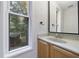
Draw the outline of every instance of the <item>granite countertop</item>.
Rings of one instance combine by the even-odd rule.
[[[57,38],[53,36],[49,36],[45,35],[47,36],[38,36],[38,38],[47,42],[58,46],[68,50],[78,54],[79,56],[79,40],[68,39],[62,38]],[[54,39],[63,40],[60,42],[58,42],[51,40]],[[51,37],[52,39],[50,39]],[[63,41],[64,41],[64,42],[63,43]]]

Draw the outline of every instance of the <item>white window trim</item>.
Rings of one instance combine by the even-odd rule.
[[[31,23],[31,15],[30,15],[31,13],[29,14],[29,16],[25,16],[24,14],[23,16],[25,16],[25,17],[29,17],[29,39],[28,40],[30,41],[28,42],[29,44],[27,46],[23,46],[24,47],[19,48],[9,51],[9,20],[8,20],[9,18],[8,18],[8,13],[10,12],[8,10],[9,10],[8,8],[9,8],[9,5],[8,4],[9,2],[6,1],[6,2],[2,2],[2,8],[3,8],[3,53],[4,54],[3,57],[12,57],[12,56],[16,56],[17,55],[32,50],[33,48],[32,46],[33,46],[33,43],[32,42],[31,26],[32,26],[32,23]],[[29,3],[31,5],[31,2]],[[30,9],[31,12],[31,9]],[[19,15],[19,14],[16,14]],[[31,8],[31,6],[30,7]],[[21,16],[22,16],[22,15]],[[29,16],[30,16],[30,17]]]
[[[15,15],[26,17],[30,17],[22,14],[19,14],[11,11],[8,13]]]

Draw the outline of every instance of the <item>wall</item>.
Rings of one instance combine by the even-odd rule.
[[[0,2],[0,57],[3,57],[3,39],[2,41],[3,37],[3,19],[2,21],[3,17],[3,7],[2,9],[3,5],[2,7],[2,2]]]
[[[32,12],[31,15],[32,13],[31,19],[32,23],[32,27],[31,31],[32,29],[32,34],[33,46],[33,50],[26,52],[22,54],[20,54],[16,56],[12,57],[15,58],[28,58],[26,57],[31,58],[37,57],[37,34],[46,33],[48,32],[48,2],[46,1],[38,1],[40,2],[36,1],[33,1],[32,4]],[[40,21],[43,21],[44,23],[44,25],[40,25]]]
[[[67,34],[59,33],[48,33],[48,35],[54,36],[58,35],[63,38],[66,39],[72,40],[70,39],[75,40],[79,40],[79,35],[69,34],[65,33]]]

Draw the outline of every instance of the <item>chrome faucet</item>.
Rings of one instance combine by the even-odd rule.
[[[60,34],[56,33],[55,37],[58,38],[62,38],[62,36]]]
[[[56,32],[55,37],[57,38],[59,36]]]

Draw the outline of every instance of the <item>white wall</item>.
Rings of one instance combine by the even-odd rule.
[[[37,57],[37,34],[46,33],[48,32],[48,2],[46,1],[38,1],[40,2],[36,1],[33,1],[32,4],[32,18],[31,16],[32,23],[32,27],[31,31],[32,29],[32,34],[33,46],[33,50],[29,51],[19,55],[13,57],[16,58],[28,58],[26,57],[31,58]],[[43,21],[44,23],[44,25],[40,25],[40,21]]]
[[[38,26],[37,26],[39,31],[37,32],[40,34],[49,32],[48,31],[48,2],[43,1],[41,2],[36,3],[39,4],[37,8],[37,16],[39,13],[39,16],[37,18],[38,22]],[[42,21],[44,25],[42,25],[41,26],[40,21]],[[38,7],[39,7],[39,8],[38,9]]]
[[[2,9],[3,5],[2,7],[2,2],[0,2],[0,57],[3,57],[3,39],[2,41],[3,37],[3,19],[2,21],[3,17],[3,7]]]
[[[46,33],[48,33],[48,2],[46,1],[39,1],[41,2],[37,1],[38,2],[34,1],[33,0],[31,7],[32,7],[31,10],[31,26],[32,24],[31,28],[32,32],[30,33],[32,33],[32,37],[30,38],[32,38],[33,46],[33,50],[31,50],[27,52],[14,56],[12,57],[15,58],[32,58],[37,57],[37,34]],[[3,37],[4,39],[3,35],[4,37],[3,33],[5,33],[3,31],[5,27],[6,29],[7,25],[4,27],[4,24],[3,19],[5,19],[4,16],[6,16],[2,14],[6,12],[3,12],[5,8],[6,8],[8,7],[3,8],[3,5],[1,1],[0,3],[0,58],[3,57],[3,52],[4,54],[3,49],[4,51],[3,44]],[[40,25],[40,21],[43,21],[44,23],[44,25]],[[6,24],[8,22],[6,19]],[[6,1],[5,3],[7,3]],[[5,42],[4,41],[4,43],[5,43]]]
[[[71,33],[78,33],[78,10],[77,3],[76,5],[72,6],[74,7],[68,8],[65,10],[64,11],[64,30],[63,28],[64,32]]]

